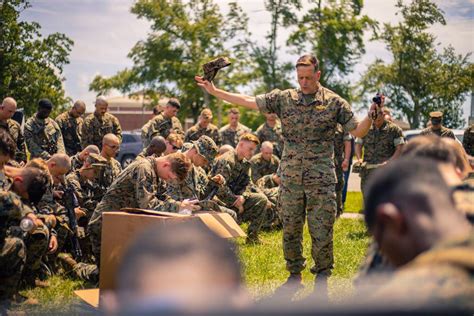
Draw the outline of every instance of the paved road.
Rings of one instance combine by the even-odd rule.
[[[351,172],[350,176],[349,177],[348,191],[353,192],[360,192],[360,179],[359,174],[353,173]]]

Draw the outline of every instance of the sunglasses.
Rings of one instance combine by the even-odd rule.
[[[112,149],[117,149],[121,146],[117,145],[112,145],[104,144],[107,146],[111,148]]]
[[[171,144],[171,145],[174,151],[175,150],[179,150],[183,147],[179,147],[175,145]]]

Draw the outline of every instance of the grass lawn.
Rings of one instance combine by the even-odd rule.
[[[345,207],[344,212],[351,213],[362,213],[363,207],[363,202],[362,193],[360,192],[347,192]]]
[[[248,246],[243,238],[237,240],[240,258],[244,268],[245,280],[252,295],[256,300],[271,295],[276,288],[286,280],[288,273],[285,268],[282,250],[282,231],[263,232],[261,238],[263,244]],[[329,280],[329,294],[332,301],[338,301],[352,294],[352,280],[363,257],[368,243],[365,227],[361,220],[340,218],[336,222],[334,233],[334,246],[335,266],[332,276]],[[53,310],[57,312],[68,310],[68,305],[79,301],[72,291],[86,287],[83,282],[59,276],[54,276],[49,279],[50,287],[46,289],[35,288],[31,290],[23,291],[22,294],[38,299],[42,306],[26,310],[31,312],[36,311],[43,313]],[[314,276],[308,271],[313,264],[310,253],[311,249],[310,238],[305,226],[304,239],[304,255],[307,259],[307,267],[302,275],[305,287],[297,296],[301,298],[312,292]],[[348,192],[346,212],[357,212],[362,206],[360,193]]]

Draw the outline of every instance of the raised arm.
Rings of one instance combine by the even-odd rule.
[[[255,97],[234,93],[232,93],[216,88],[213,83],[206,80],[199,76],[195,76],[195,81],[196,79],[197,84],[209,93],[217,98],[221,99],[230,103],[240,105],[249,109],[258,110],[257,103],[256,105]]]

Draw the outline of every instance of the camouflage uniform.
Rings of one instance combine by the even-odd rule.
[[[149,147],[148,146],[150,141],[149,139],[150,129],[152,121],[152,119],[151,119],[146,123],[144,124],[141,130],[141,138],[143,146],[143,148]]]
[[[455,139],[454,132],[453,134],[452,130],[443,126],[441,126],[441,128],[437,130],[434,130],[431,126],[424,129],[420,132],[420,135],[429,135],[434,134],[441,137],[448,137],[454,139]]]
[[[473,258],[474,248],[474,234],[471,233],[468,238],[460,240],[446,241],[420,254],[407,264],[398,269],[390,280],[372,296],[372,303],[388,302],[386,298],[390,297],[389,303],[398,310],[403,306],[407,310],[416,310],[420,308],[434,308],[438,306],[445,307],[449,306],[458,310],[474,310],[474,262]]]
[[[244,125],[240,123],[238,123],[236,130],[234,130],[230,127],[230,123],[222,127],[219,131],[220,138],[221,142],[221,145],[230,145],[235,148],[239,141],[240,136],[246,133],[251,132],[251,129]]]
[[[112,158],[107,161],[106,166],[101,172],[97,180],[92,183],[93,189],[93,198],[97,203],[100,202],[102,198],[107,191],[115,180],[120,174],[122,170],[120,163],[114,158]]]
[[[336,126],[337,122],[341,124],[346,132],[356,128],[358,124],[348,103],[332,91],[320,86],[315,95],[304,95],[300,90],[290,89],[282,91],[276,90],[256,97],[256,102],[261,112],[266,113],[276,113],[281,122],[284,141],[284,149],[280,167],[281,171],[280,201],[283,226],[283,248],[288,270],[292,273],[300,273],[305,267],[302,245],[303,227],[307,215],[309,229],[312,240],[312,254],[315,264],[311,272],[329,274],[333,266],[333,228],[336,212],[335,194],[334,190],[336,181],[334,166],[334,152],[333,148]]]
[[[226,185],[218,188],[217,197],[230,209],[236,200],[238,195],[242,195],[245,199],[243,206],[244,210],[243,214],[238,214],[238,218],[242,221],[250,221],[247,234],[249,242],[258,240],[258,233],[265,217],[267,199],[264,194],[258,190],[251,180],[250,175],[250,163],[246,160],[239,161],[235,151],[228,151],[216,160],[216,164],[211,173],[211,177],[219,174],[223,176],[226,182]]]
[[[18,286],[26,260],[26,248],[21,235],[19,226],[21,218],[33,212],[28,206],[23,204],[19,196],[12,192],[0,191],[0,281],[0,307],[3,300],[9,300],[17,292]],[[15,229],[20,235],[14,232]]]
[[[274,182],[273,178],[273,174],[269,174],[262,177],[256,183],[257,187],[265,194],[268,200],[271,204],[271,208],[267,208],[266,216],[262,225],[262,229],[267,230],[271,230],[277,228],[281,228],[281,217],[279,203],[279,188],[278,184]]]
[[[337,126],[335,138],[334,143],[334,160],[336,171],[336,179],[337,179],[335,191],[336,191],[336,198],[337,210],[338,214],[342,214],[343,208],[342,195],[342,191],[344,187],[344,181],[342,165],[344,158],[344,150],[346,141],[351,141],[352,137],[348,132],[345,132],[339,123]]]
[[[260,141],[260,145],[257,147],[257,151],[259,151],[262,143],[265,141],[268,141],[272,143],[274,147],[274,154],[279,158],[281,158],[283,150],[283,140],[281,126],[281,124],[278,120],[273,128],[269,126],[266,122],[257,128],[256,132],[256,136],[257,135]]]
[[[181,123],[177,117],[167,118],[161,112],[160,114],[151,119],[142,129],[142,139],[144,147],[148,147],[151,141],[154,136],[161,136],[166,139],[170,133],[171,129],[174,133],[184,135],[183,129]]]
[[[268,161],[262,158],[262,154],[258,153],[252,157],[250,161],[251,167],[251,173],[252,179],[254,183],[262,177],[266,175],[272,174],[276,172],[279,166],[280,162],[279,158],[275,155],[272,155],[271,159],[272,160]]]
[[[157,192],[163,192],[164,181],[159,178],[155,163],[156,158],[148,157],[147,158],[135,161],[126,168],[118,177],[107,191],[94,211],[88,225],[88,232],[90,236],[94,255],[98,261],[100,257],[102,214],[103,212],[116,211],[126,207],[133,208],[153,208],[163,211],[178,212],[180,203],[173,200],[163,201],[158,199]]]
[[[72,117],[68,111],[61,114],[57,116],[55,120],[59,126],[61,130],[63,137],[65,148],[67,155],[72,156],[81,151],[81,132],[83,121],[81,117],[76,118]]]
[[[58,244],[58,252],[61,251],[70,235],[71,231],[69,227],[69,221],[66,210],[62,204],[55,200],[53,193],[55,191],[62,191],[63,187],[60,185],[56,185],[54,184],[48,187],[48,188],[37,205],[37,216],[42,219],[50,215],[54,215],[56,219],[56,227],[48,227],[53,235],[57,236]]]
[[[82,209],[86,211],[85,219],[88,223],[88,221],[92,215],[97,204],[96,200],[92,198],[93,196],[93,187],[90,181],[85,178],[81,177],[79,170],[75,170],[75,171],[69,174],[66,178],[66,186],[72,186],[73,188],[79,204]]]
[[[94,112],[85,117],[81,132],[82,136],[82,149],[90,145],[96,145],[100,150],[102,147],[102,143],[103,137],[107,134],[111,133],[117,136],[121,142],[122,136],[122,129],[119,121],[113,114],[107,113],[102,117],[97,116]]]
[[[396,150],[396,147],[405,143],[402,130],[398,126],[393,123],[385,120],[381,127],[378,130],[373,123],[369,130],[369,131],[365,137],[356,139],[356,143],[362,145],[364,149],[364,161],[367,165],[360,171],[362,193],[365,197],[365,186],[370,175],[379,165],[387,161],[392,157]]]
[[[79,157],[80,152],[78,152],[78,153],[72,156],[71,159],[71,171],[73,171],[77,170],[81,168],[83,164],[83,160],[82,162]]]
[[[15,158],[16,162],[26,162],[27,158],[25,141],[24,137],[23,132],[19,123],[12,119],[9,119],[5,121],[0,121],[0,128],[6,130],[15,142],[17,147]]]
[[[209,137],[215,142],[217,146],[220,146],[221,142],[218,129],[217,126],[213,125],[214,124],[209,124],[207,128],[201,128],[198,123],[193,126],[187,130],[184,141],[189,142],[198,140],[201,136],[205,135]]]
[[[91,262],[92,248],[89,236],[86,234],[87,230],[87,225],[98,203],[97,199],[94,199],[94,188],[89,180],[81,176],[79,170],[75,170],[66,177],[66,185],[72,187],[79,204],[80,208],[84,211],[86,215],[77,220],[78,227],[77,234],[82,252],[83,255],[82,260]]]
[[[182,182],[176,182],[167,184],[167,189],[166,193],[169,198],[179,201],[186,199],[197,199],[201,201],[200,205],[204,210],[211,211],[223,212],[227,213],[237,220],[237,216],[235,212],[223,206],[221,206],[212,200],[213,196],[211,196],[215,188],[216,193],[218,191],[218,185],[209,180],[209,177],[203,168],[193,165],[185,180]],[[186,151],[195,147],[200,155],[204,156],[211,164],[218,152],[218,148],[214,141],[209,136],[202,136],[199,140],[192,143],[185,143],[184,147]]]
[[[26,142],[28,150],[31,154],[31,158],[41,158],[45,160],[49,159],[53,154],[60,153],[65,153],[65,149],[61,131],[57,123],[49,117],[43,120],[37,117],[37,114],[35,114],[27,120],[25,125],[24,132]]]
[[[467,154],[471,156],[474,156],[474,124],[471,124],[465,131],[463,135],[463,146]]]

